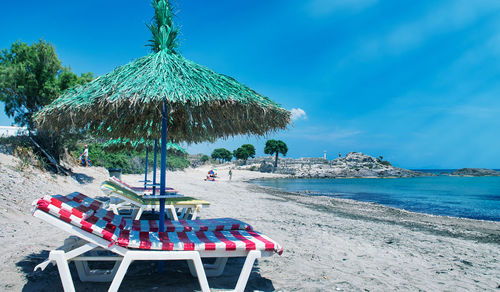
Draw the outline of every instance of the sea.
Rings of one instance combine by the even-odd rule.
[[[360,178],[338,179],[269,179],[252,181],[262,186],[271,187],[289,192],[297,192],[304,195],[317,196],[328,196],[375,203],[387,206],[420,213],[485,220],[500,221],[500,177],[466,177],[440,175],[436,176],[407,178]],[[452,168],[446,170],[440,169],[430,170],[426,169],[421,171],[437,174],[453,172]]]

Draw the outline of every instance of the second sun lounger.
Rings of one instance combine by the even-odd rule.
[[[101,188],[108,196],[117,198],[120,202],[111,202],[110,207],[117,215],[121,209],[131,205],[133,207],[132,218],[139,219],[144,211],[154,209],[159,210],[159,199],[151,198],[145,198],[125,185],[121,184],[118,180],[111,178],[102,183]],[[189,197],[180,196],[174,197],[167,199],[166,198],[165,209],[168,215],[174,220],[191,218],[189,219],[196,219],[201,208],[210,206],[210,202]]]

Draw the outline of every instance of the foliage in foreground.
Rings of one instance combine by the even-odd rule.
[[[16,124],[20,126],[26,126],[31,130],[35,128],[32,116],[35,113],[58,97],[65,90],[74,86],[85,84],[93,79],[92,73],[86,73],[78,76],[67,67],[63,67],[51,43],[41,40],[30,45],[22,42],[17,42],[12,44],[10,50],[4,49],[0,51],[0,101],[5,102],[5,112],[8,117],[13,117]]]
[[[145,150],[140,151],[132,150],[124,150],[113,152],[106,151],[102,145],[97,143],[89,144],[89,158],[93,166],[101,166],[107,168],[121,168],[123,173],[130,174],[137,174],[144,173],[145,168],[146,156]],[[190,161],[186,159],[186,155],[178,151],[170,150],[167,153],[167,169],[174,170],[184,169],[190,166]],[[150,154],[148,157],[148,170],[151,171],[153,167],[154,156]],[[83,146],[78,148],[78,152],[74,153],[74,157],[78,159],[84,149]],[[159,167],[160,159],[158,154],[157,166]]]

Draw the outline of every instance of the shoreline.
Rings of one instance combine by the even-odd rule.
[[[299,191],[294,192],[281,189],[277,187],[260,185],[257,181],[266,181],[280,179],[301,179],[305,180],[312,179],[353,179],[351,178],[307,178],[285,177],[281,177],[279,178],[259,178],[247,180],[248,183],[273,192],[275,191],[303,196],[316,197],[334,198],[340,200],[346,200],[356,202],[364,203],[373,204],[383,207],[390,208],[401,211],[424,215],[458,219],[462,219],[482,221],[491,222],[500,222],[500,220],[495,220],[475,218],[454,216],[450,215],[440,214],[435,214],[423,212],[419,212],[382,204],[381,203],[365,201],[342,197],[342,195],[346,194],[348,195],[350,193],[316,193],[309,190]],[[410,177],[398,177],[403,179],[407,179]],[[465,176],[455,176],[458,177],[467,177]],[[416,178],[422,178],[420,177],[413,177]],[[378,179],[384,179],[383,177]],[[495,177],[493,176],[487,176],[490,177]]]
[[[248,290],[316,291],[325,290],[354,291],[421,290],[427,291],[446,290],[462,291],[495,290],[500,284],[500,222],[465,219],[427,215],[346,199],[305,196],[263,187],[250,183],[252,179],[284,176],[233,169],[233,180],[229,181],[227,174],[229,167],[217,166],[220,177],[217,182],[204,182],[207,167],[167,173],[168,184],[177,187],[181,193],[210,201],[212,206],[201,210],[201,218],[233,217],[249,223],[257,230],[279,242],[285,249],[283,255],[260,259],[253,269],[247,286]],[[62,288],[56,267],[50,266],[44,271],[33,272],[33,268],[47,257],[48,251],[61,245],[67,234],[31,216],[31,202],[46,194],[80,192],[97,197],[102,196],[99,185],[108,175],[102,168],[77,168],[73,170],[88,179],[81,184],[70,178],[57,176],[31,169],[24,175],[3,163],[0,154],[0,182],[4,187],[0,192],[0,211],[0,226],[4,227],[0,243],[4,248],[4,253],[0,255],[0,287],[7,291],[34,290],[58,291]],[[130,291],[158,289],[190,291],[199,289],[197,281],[191,277],[184,262],[168,264],[166,275],[155,274],[155,262],[139,262],[132,265],[124,280],[121,291]],[[223,276],[209,279],[210,285],[218,289],[233,289],[243,261],[231,259]],[[106,290],[110,284],[80,282],[73,267],[71,269],[77,290]],[[133,184],[142,179],[143,175],[123,175],[123,179]]]
[[[387,206],[373,202],[367,202],[346,198],[341,198],[325,195],[316,195],[312,196],[298,192],[290,192],[267,186],[261,186],[250,182],[249,189],[255,188],[263,192],[281,197],[296,198],[296,202],[301,202],[314,203],[308,198],[316,198],[323,201],[313,202],[318,205],[324,205],[330,203],[328,200],[333,200],[337,204],[334,206],[347,206],[340,213],[337,209],[338,215],[343,215],[347,218],[349,217],[397,224],[395,218],[389,218],[396,215],[398,220],[402,219],[406,221],[398,225],[406,225],[410,221],[412,226],[420,223],[427,222],[436,224],[449,224],[461,228],[468,224],[473,225],[486,225],[484,231],[488,233],[483,237],[477,237],[476,240],[483,238],[487,238],[487,242],[491,242],[500,244],[500,230],[496,230],[500,225],[500,221],[478,219],[423,213]],[[378,212],[373,216],[361,215],[354,210],[363,210],[370,209],[371,213]],[[468,234],[464,233],[462,237],[466,239],[471,239]],[[385,214],[388,216],[381,218],[378,216]],[[456,235],[456,233],[445,233],[451,235]],[[328,209],[333,212],[333,207]]]

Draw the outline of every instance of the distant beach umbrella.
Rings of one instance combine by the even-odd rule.
[[[35,119],[39,126],[59,130],[83,129],[104,137],[154,140],[161,137],[161,150],[160,195],[164,197],[167,141],[184,142],[199,142],[243,134],[251,134],[262,135],[274,130],[285,129],[290,121],[290,113],[267,97],[258,93],[228,76],[214,72],[183,57],[176,51],[178,30],[173,24],[173,16],[170,3],[165,0],[155,0],[153,4],[155,11],[153,22],[149,27],[154,37],[150,42],[153,53],[124,65],[82,86],[70,89],[52,103],[36,114]],[[164,199],[160,199],[160,218],[159,230],[164,231]]]
[[[111,139],[101,145],[105,151],[116,152],[122,150],[132,150],[141,151],[147,149],[153,149],[155,142],[154,140],[147,140],[143,138],[138,140],[134,140],[126,138],[118,138],[116,139]],[[184,154],[188,154],[186,150],[177,144],[172,142],[167,142],[167,150],[172,150],[177,151]]]
[[[122,150],[133,150],[140,151],[144,150],[146,151],[144,180],[142,181],[144,184],[144,188],[146,188],[148,183],[151,182],[153,183],[153,194],[157,193],[156,192],[155,183],[156,185],[157,153],[157,140],[147,140],[143,138],[137,140],[133,140],[126,138],[119,138],[117,139],[111,139],[106,142],[102,145],[105,151],[116,152]],[[153,181],[148,180],[148,154],[150,149],[154,149],[153,170]],[[186,150],[175,143],[171,142],[167,142],[167,150],[175,151],[184,154],[188,154]]]

